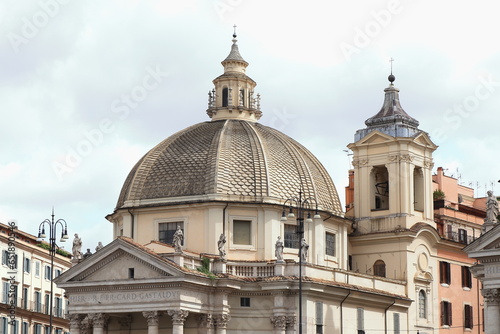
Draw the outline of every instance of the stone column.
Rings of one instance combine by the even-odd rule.
[[[148,334],[158,334],[158,327],[159,319],[161,315],[161,313],[157,311],[145,311],[144,310],[143,315],[147,320],[148,326]]]
[[[184,323],[189,313],[187,310],[169,310],[168,313],[172,318],[173,327],[172,334],[183,334],[183,329]]]
[[[496,288],[490,288],[486,289],[482,289],[481,292],[484,298],[485,304],[485,334],[497,334],[500,327],[500,289]]]
[[[219,315],[214,315],[214,318],[216,330],[215,334],[226,334],[226,331],[227,323],[230,319],[230,316],[227,314],[217,314]]]
[[[79,314],[71,314],[69,315],[70,325],[70,333],[73,334],[80,334],[81,318]]]
[[[214,332],[214,320],[212,316],[212,314],[200,314],[198,318],[199,322],[199,328],[198,333],[201,334],[213,334]]]
[[[284,315],[279,315],[275,316],[271,316],[270,319],[274,327],[274,333],[277,334],[286,334],[286,327],[287,325],[286,320],[286,316]]]
[[[295,315],[290,315],[292,316],[286,316],[286,334],[293,334],[295,333],[295,329],[296,319]]]
[[[104,328],[106,325],[109,318],[108,315],[101,313],[95,313],[93,314],[89,314],[89,318],[91,319],[93,326],[93,334],[104,334]]]

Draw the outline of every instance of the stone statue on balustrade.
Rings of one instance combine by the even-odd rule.
[[[224,234],[221,234],[218,243],[218,247],[219,255],[221,260],[226,261],[226,253],[225,248],[226,238]]]
[[[306,242],[305,238],[302,238],[300,246],[300,258],[301,262],[307,262],[308,254],[308,250],[309,246]]]
[[[83,255],[81,251],[82,245],[82,241],[78,234],[74,234],[73,244],[72,248],[73,258],[75,260],[81,260],[83,257]]]
[[[283,262],[283,252],[284,246],[283,241],[282,241],[280,236],[278,236],[278,238],[275,244],[275,254],[277,262]]]

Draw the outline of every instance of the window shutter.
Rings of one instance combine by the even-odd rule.
[[[360,330],[364,330],[364,309],[362,308],[357,308],[357,323],[358,331]]]
[[[451,326],[452,326],[452,304],[448,302],[447,304],[446,302],[448,310],[447,312],[448,320],[448,325]]]

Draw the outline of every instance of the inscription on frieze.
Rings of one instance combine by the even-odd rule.
[[[148,302],[178,300],[180,297],[180,291],[154,291],[140,292],[132,291],[130,292],[109,292],[81,295],[71,295],[69,298],[70,304],[74,305],[91,304],[97,303],[104,304],[129,303],[134,302]]]

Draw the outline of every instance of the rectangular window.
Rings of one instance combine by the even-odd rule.
[[[55,297],[55,316],[59,317],[63,317],[62,299],[59,297]]]
[[[55,278],[59,277],[61,274],[62,273],[60,269],[55,269]]]
[[[2,334],[7,334],[8,332],[7,333],[8,323],[8,319],[6,317],[2,317],[1,319],[0,332]]]
[[[450,263],[444,261],[440,261],[440,283],[445,284],[451,284],[451,272]]]
[[[394,334],[400,334],[400,314],[398,313],[394,313],[394,319],[393,317],[394,325]]]
[[[363,331],[362,333],[364,333],[364,310],[363,308],[357,308],[357,329],[359,334],[359,331]]]
[[[177,229],[177,226],[180,226],[181,229],[184,234],[183,222],[168,222],[166,223],[160,223],[158,224],[159,228],[159,241],[163,243],[172,245],[173,243],[173,237]],[[184,245],[184,239],[182,239],[182,243],[180,244]]]
[[[299,236],[296,230],[296,226],[295,225],[291,225],[285,224],[284,227],[284,247],[290,248],[299,249],[299,244],[300,244],[299,240]]]
[[[46,265],[45,268],[45,279],[50,280],[51,280],[52,275],[52,271],[50,266],[48,265]]]
[[[28,309],[28,297],[29,289],[26,287],[23,288],[22,302],[22,306],[24,309]]]
[[[316,334],[323,334],[323,303],[321,302],[316,302],[316,326]]]
[[[452,305],[451,303],[446,301],[442,301],[441,304],[441,322],[442,326],[451,326],[452,324]]]
[[[50,334],[50,326],[44,326],[44,334]]]
[[[11,326],[11,334],[19,334],[19,322],[18,320],[14,320],[14,322],[10,322]]]
[[[247,220],[233,220],[233,244],[242,245],[251,245],[251,226],[252,222]]]
[[[472,288],[472,275],[470,271],[468,266],[462,266],[461,270],[462,276],[462,287],[467,288]]]
[[[135,275],[135,269],[133,268],[128,268],[128,278],[133,279]]]
[[[326,255],[332,256],[336,256],[335,247],[336,249],[336,235],[333,233],[326,232],[325,245],[325,251]]]
[[[23,263],[24,268],[23,269],[25,273],[30,273],[30,269],[31,261],[29,258],[25,258],[24,261],[24,265]]]
[[[241,297],[240,300],[240,306],[243,307],[250,307],[250,298],[248,297]]]
[[[42,325],[40,324],[35,324],[34,327],[34,334],[42,334]]]
[[[464,305],[464,327],[467,329],[472,329],[473,327],[473,307],[470,305]]]
[[[3,288],[2,299],[2,303],[6,304],[8,303],[8,299],[9,289],[10,286],[8,282],[3,282]]]
[[[49,294],[45,294],[45,306],[44,310],[45,314],[49,314],[50,312],[50,296]]]
[[[37,261],[35,263],[35,276],[38,277],[40,276],[40,263],[41,262]]]
[[[27,322],[23,322],[22,325],[21,334],[28,334],[29,330],[29,324]]]
[[[467,230],[463,229],[458,229],[458,231],[459,243],[466,244],[467,244]]]
[[[9,255],[7,250],[3,250],[2,253],[2,265],[7,266],[8,264],[8,255]]]
[[[34,311],[37,312],[41,312],[42,307],[41,302],[41,293],[39,291],[35,291],[34,296]]]

